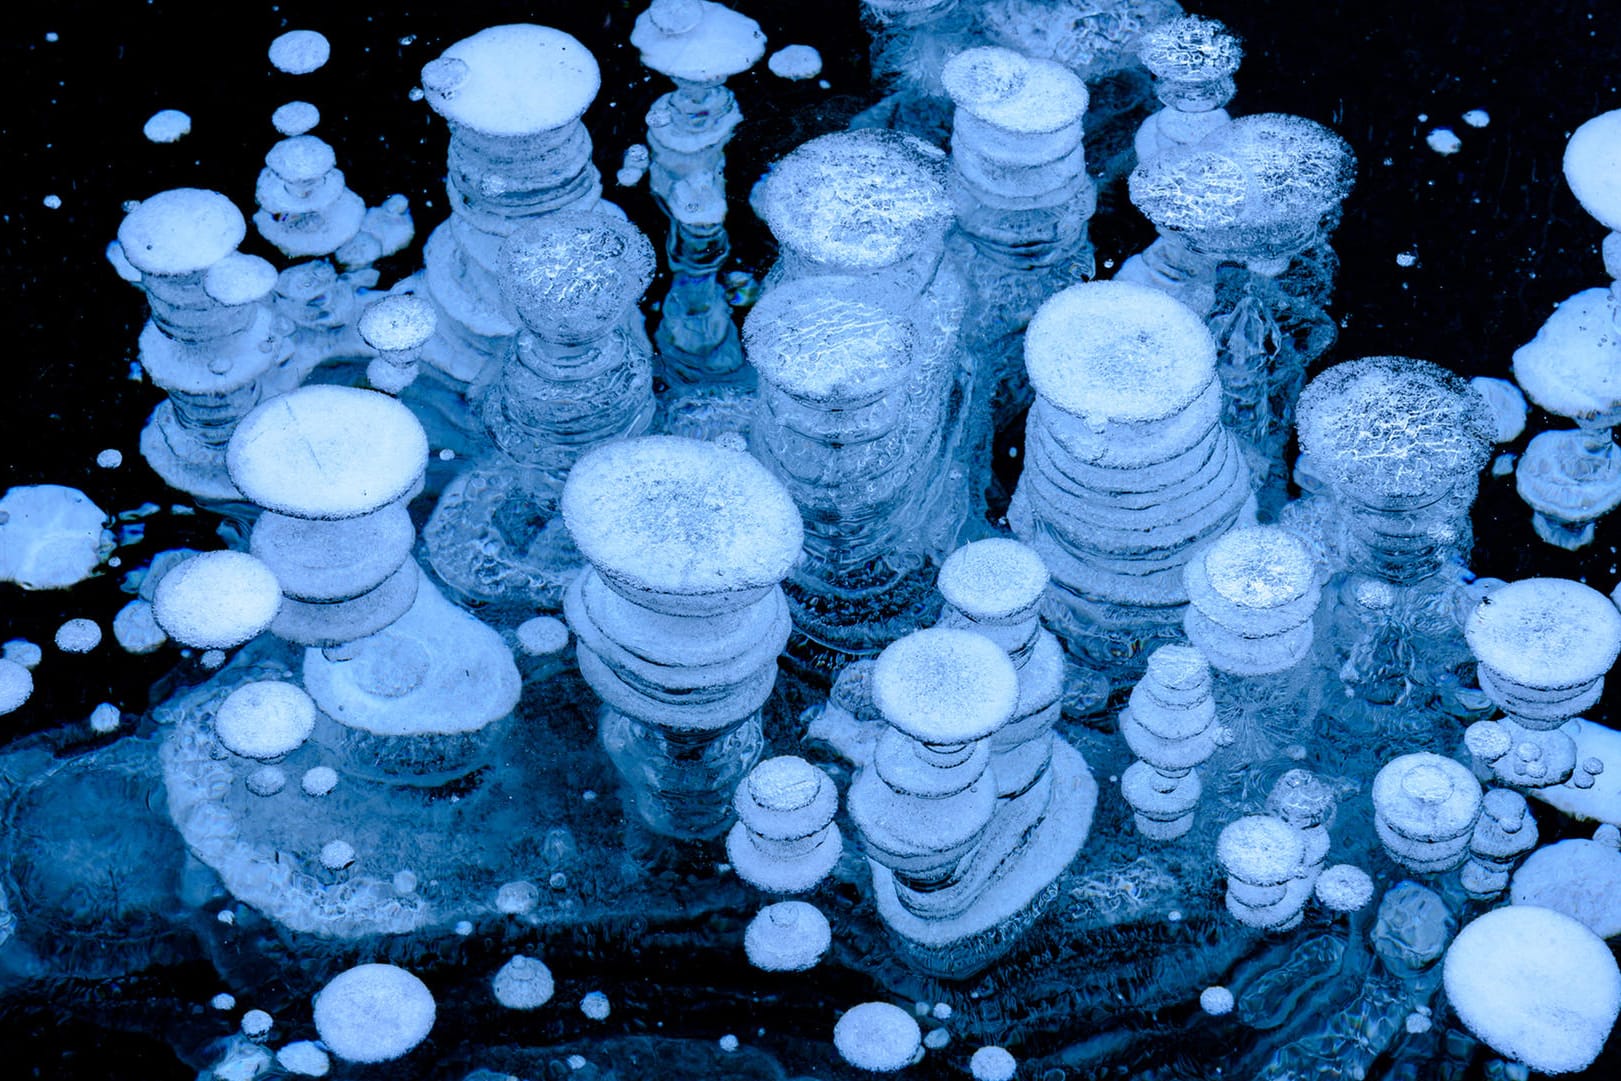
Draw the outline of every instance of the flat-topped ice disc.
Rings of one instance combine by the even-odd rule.
[[[587,453],[570,471],[560,502],[564,521],[578,548],[605,578],[648,593],[684,596],[713,594],[768,587],[779,583],[799,556],[804,534],[799,511],[781,484],[749,454],[704,441],[670,436],[651,436],[608,443]]]
[[[989,736],[1012,716],[1018,697],[1017,673],[1004,650],[982,634],[962,629],[935,627],[911,633],[888,646],[878,657],[873,672],[873,699],[887,722],[905,734],[928,744],[949,745],[968,743]]]
[[[1621,231],[1621,110],[1612,110],[1590,119],[1577,128],[1567,144],[1563,160],[1564,173],[1572,191],[1585,210],[1611,231]]]
[[[958,108],[997,128],[1017,134],[1051,134],[1078,123],[1084,115],[1089,101],[1085,83],[1068,68],[1054,61],[1031,58],[1013,50],[997,46],[983,46],[962,51],[947,62],[942,72],[942,83]]]
[[[547,27],[530,24],[512,24],[488,28],[449,47],[438,59],[423,67],[423,88],[429,104],[448,121],[491,136],[520,136],[555,129],[580,118],[594,99],[601,84],[599,68],[589,51],[569,34]]]
[[[995,537],[974,542],[958,549],[946,559],[939,574],[938,587],[946,602],[975,620],[996,622],[1009,619],[1027,612],[1040,601],[1049,580],[1048,571],[1034,550],[1016,539]]]
[[[1512,369],[1515,380],[1533,402],[1548,411],[1571,419],[1613,412],[1621,402],[1621,336],[1616,333],[1615,301],[1609,288],[1594,287],[1570,296],[1549,316],[1532,340],[1513,353]]]
[[[806,142],[779,161],[758,187],[757,210],[778,241],[817,262],[854,270],[890,266],[943,236],[954,215],[944,182],[945,157],[939,150],[914,137],[888,131],[865,129],[830,134]]]
[[[762,379],[795,398],[822,403],[864,404],[899,384],[912,371],[912,328],[869,300],[859,280],[840,276],[814,275],[780,284],[767,291],[747,316],[742,333],[747,357]]]
[[[1166,418],[1189,406],[1215,377],[1216,346],[1202,320],[1182,303],[1154,288],[1112,281],[1073,285],[1045,301],[1031,320],[1025,337],[1025,364],[1036,393],[1056,407],[1091,424],[1146,422]]]
[[[1554,578],[1531,578],[1505,585],[1483,598],[1465,623],[1466,641],[1478,660],[1518,685],[1543,690],[1580,686],[1605,675],[1621,653],[1621,614],[1607,596],[1579,582]]]
[[[230,441],[226,462],[232,480],[246,497],[269,510],[299,518],[344,519],[362,516],[410,494],[426,468],[428,445],[422,426],[409,409],[391,397],[374,391],[327,385],[311,385],[264,402],[244,417]]]
[[[251,554],[233,551],[211,551],[192,557],[173,568],[159,582],[153,596],[153,615],[159,626],[175,641],[199,649],[225,649],[241,645],[269,628],[283,603],[277,578],[267,565]]]
[[[718,82],[749,69],[764,55],[767,40],[756,21],[711,0],[656,0],[637,17],[629,41],[639,50],[643,65],[670,78],[699,83]]]
[[[501,289],[528,328],[549,341],[579,342],[604,333],[635,304],[652,280],[658,259],[647,237],[628,221],[585,211],[560,211],[526,222],[508,237],[501,249]]]
[[[143,201],[121,221],[117,237],[126,259],[144,274],[179,275],[203,271],[235,250],[246,236],[246,221],[238,209],[226,196],[206,189],[182,188],[161,192]]]
[[[1434,843],[1460,837],[1471,829],[1480,812],[1483,798],[1480,784],[1467,767],[1451,759],[1427,751],[1400,756],[1388,763],[1376,774],[1372,788],[1372,798],[1377,814],[1397,835],[1417,841]]]

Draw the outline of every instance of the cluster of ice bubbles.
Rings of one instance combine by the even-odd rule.
[[[1235,1075],[1356,1078],[1387,1054],[1410,1070],[1462,1070],[1477,1048],[1546,1073],[1583,1069],[1599,1054],[1621,1009],[1621,974],[1604,939],[1621,933],[1621,804],[1614,733],[1584,720],[1621,648],[1621,615],[1610,598],[1573,580],[1479,580],[1469,571],[1470,509],[1490,447],[1524,427],[1519,391],[1403,356],[1343,360],[1303,383],[1333,340],[1331,234],[1355,170],[1346,142],[1305,117],[1228,115],[1242,49],[1222,24],[1139,2],[1087,34],[1027,4],[868,0],[881,61],[905,65],[893,93],[846,131],[815,138],[778,161],[751,198],[781,249],[741,333],[719,276],[726,260],[724,150],[741,114],[725,83],[765,55],[758,25],[709,0],[654,0],[630,40],[674,87],[650,111],[646,173],[669,224],[672,283],[651,336],[639,305],[655,271],[654,245],[603,193],[581,117],[601,86],[591,53],[553,28],[501,25],[457,43],[423,69],[424,97],[450,126],[451,215],[426,241],[423,269],[383,290],[375,261],[406,249],[414,229],[401,196],[368,208],[346,182],[307,102],[280,108],[252,222],[289,265],[239,253],[248,221],[225,197],[201,188],[160,192],[131,209],[108,256],[150,302],[140,362],[165,395],[140,440],[152,469],[232,528],[227,550],[165,552],[135,573],[112,631],[131,653],[176,646],[202,655],[150,708],[102,706],[90,724],[116,737],[77,757],[24,741],[5,753],[0,926],[6,978],[110,978],[188,955],[202,936],[247,1001],[283,981],[281,1016],[250,1008],[231,1038],[176,1048],[211,1078],[305,1075],[398,1059],[484,1078],[544,1069],[545,1050],[448,1049],[489,1005],[546,1013],[573,1070],[628,1052],[601,1028],[653,1003],[614,1007],[584,949],[537,956],[576,928],[671,940],[696,978],[801,996],[828,1019],[820,1041],[861,1072],[903,1071],[927,1054],[989,1080],[1043,1068],[1056,1043],[1096,1030],[1100,1048],[1064,1062],[1165,1076],[1180,1041],[1222,1048]],[[1579,546],[1620,499],[1617,286],[1572,297],[1512,362],[1526,395],[1580,427],[1536,437],[1517,477],[1545,540]],[[1099,182],[1085,170],[1086,79],[1139,62],[1162,106],[1141,122],[1128,189],[1160,239],[1101,283],[1086,234]],[[25,589],[64,589],[97,573],[115,549],[106,515],[77,490],[42,484],[0,498],[0,577]],[[1564,162],[1572,189],[1606,228],[1621,229],[1621,112],[1578,130]],[[44,651],[18,639],[0,660],[0,713],[25,704]],[[992,440],[1027,410],[1024,474],[1010,493],[988,468]],[[1563,815],[1607,823],[1594,837],[1541,846],[1528,797]],[[295,31],[271,46],[275,66],[299,74],[326,62],[325,39]],[[860,1003],[801,974],[837,963],[878,995]],[[101,627],[73,618],[55,636],[61,653],[94,652]],[[806,46],[790,46],[772,70],[815,74]],[[741,1042],[729,1032],[701,1068],[718,1076]],[[1621,236],[1609,234],[1605,266],[1621,278]]]

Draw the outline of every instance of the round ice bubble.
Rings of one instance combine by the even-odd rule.
[[[754,967],[767,971],[802,971],[811,968],[821,959],[831,944],[831,930],[826,917],[811,904],[801,901],[786,901],[766,906],[752,919],[745,930],[744,946],[748,959]]]
[[[1470,383],[1487,402],[1497,425],[1496,442],[1500,444],[1511,442],[1523,434],[1528,414],[1528,408],[1525,396],[1517,386],[1506,380],[1489,377],[1478,376],[1470,379]]]
[[[913,372],[913,330],[910,322],[898,319],[871,300],[871,289],[857,279],[835,275],[815,275],[783,282],[766,293],[747,315],[742,333],[748,360],[765,381],[795,398],[817,403],[838,403],[845,406],[867,404],[897,386]]]
[[[1470,615],[1465,626],[1466,642],[1479,661],[1519,685],[1544,690],[1582,686],[1606,674],[1621,654],[1621,611],[1602,593],[1578,582],[1553,578],[1533,578],[1511,583],[1485,596]]]
[[[194,556],[167,573],[159,583],[153,598],[153,614],[159,626],[175,641],[199,649],[238,647],[268,628],[281,607],[281,591],[275,575],[261,560],[244,552],[216,551]]]
[[[519,955],[511,958],[496,973],[492,982],[494,996],[503,1007],[515,1010],[533,1010],[545,1004],[553,997],[555,989],[554,979],[548,966],[538,958]]]
[[[644,234],[631,223],[591,212],[561,211],[522,224],[501,247],[501,288],[527,327],[544,340],[567,343],[585,342],[605,334],[635,305],[651,281],[657,262],[653,247]]]
[[[942,565],[937,584],[945,601],[972,619],[983,622],[1002,622],[1031,613],[1043,595],[1049,580],[1047,569],[1035,551],[1021,542],[1008,538],[990,538],[967,544],[953,552]]]
[[[1299,833],[1277,818],[1267,815],[1251,815],[1237,819],[1224,827],[1218,837],[1217,856],[1229,875],[1249,885],[1263,886],[1280,884],[1293,877],[1300,867],[1305,851]]]
[[[494,137],[522,136],[555,129],[578,119],[596,96],[601,84],[599,67],[589,51],[570,35],[551,28],[526,23],[490,27],[454,44],[422,70],[422,85],[429,104],[448,121]]]
[[[1373,780],[1372,799],[1377,815],[1402,838],[1420,842],[1435,842],[1458,838],[1471,829],[1479,814],[1483,798],[1481,786],[1469,769],[1456,761],[1431,752],[1418,752],[1397,757],[1380,769]]]
[[[636,19],[629,42],[639,50],[643,65],[670,78],[700,83],[715,82],[746,71],[763,56],[767,38],[753,19],[711,0],[656,0]]]
[[[143,274],[182,275],[203,271],[235,250],[246,237],[246,221],[231,200],[214,191],[180,187],[148,197],[124,218],[118,229],[118,241],[126,259]]]
[[[814,47],[798,44],[792,44],[777,50],[771,54],[767,61],[768,69],[778,77],[791,80],[801,80],[814,78],[821,73],[823,65],[821,54]]]
[[[858,1068],[872,1072],[894,1072],[911,1064],[920,1055],[922,1035],[918,1024],[909,1012],[892,1004],[881,1002],[868,1002],[854,1007],[841,1016],[834,1028],[833,1038],[836,1050],[846,1062]]]
[[[278,133],[284,136],[289,137],[306,134],[319,124],[320,114],[316,106],[306,101],[292,101],[278,107],[272,115],[272,123]]]
[[[1338,864],[1325,869],[1319,876],[1314,887],[1315,896],[1326,907],[1335,911],[1345,912],[1358,911],[1371,901],[1374,890],[1374,882],[1366,872],[1350,864]]]
[[[54,637],[57,648],[66,653],[81,654],[92,652],[102,641],[102,631],[99,625],[92,619],[77,617],[68,620],[59,626]]]
[[[431,992],[418,977],[391,964],[361,964],[338,975],[317,993],[314,1002],[314,1023],[320,1038],[330,1052],[343,1060],[358,1063],[378,1063],[400,1058],[420,1044],[427,1037],[435,1022],[436,1006]]]
[[[1243,51],[1238,39],[1218,20],[1191,15],[1165,21],[1143,35],[1138,54],[1144,66],[1158,78],[1180,81],[1210,81],[1233,75],[1242,61]]]
[[[312,1077],[323,1077],[330,1071],[330,1057],[316,1042],[305,1040],[289,1043],[276,1052],[276,1063],[289,1073],[297,1076]]]
[[[1621,110],[1612,110],[1590,119],[1577,128],[1567,144],[1563,162],[1564,173],[1572,191],[1585,210],[1611,231],[1621,231]]]
[[[33,692],[34,682],[31,672],[21,664],[9,659],[0,659],[0,716],[10,713],[21,707],[29,698]]]
[[[975,1081],[1013,1081],[1017,1068],[1017,1062],[1014,1056],[1004,1048],[996,1046],[988,1046],[977,1049],[970,1059],[970,1072]]]
[[[914,632],[889,645],[878,657],[873,672],[873,699],[887,722],[907,735],[929,744],[946,745],[963,744],[989,736],[1012,716],[1018,697],[1018,675],[1005,651],[985,636],[967,630],[937,627]]]
[[[314,731],[317,710],[314,702],[303,689],[292,683],[266,680],[243,684],[231,692],[216,712],[214,726],[216,735],[228,750],[239,756],[263,760],[277,759],[301,747]]]
[[[1199,998],[1201,1008],[1207,1013],[1213,1016],[1223,1016],[1232,1012],[1235,1004],[1234,996],[1230,989],[1218,985],[1204,988],[1201,992]]]
[[[204,291],[221,305],[234,306],[258,302],[268,297],[276,286],[278,275],[273,265],[261,257],[232,252],[209,267],[204,276]]]
[[[243,1034],[251,1039],[257,1040],[267,1036],[273,1026],[274,1021],[272,1015],[263,1010],[254,1009],[246,1012],[241,1018],[240,1027]]]
[[[1487,912],[1463,928],[1447,950],[1442,977],[1448,1002],[1465,1027],[1498,1053],[1546,1074],[1584,1070],[1600,1053],[1621,1011],[1621,970],[1606,943],[1578,921],[1551,909],[1514,905]]]
[[[289,74],[309,74],[323,67],[330,57],[330,44],[323,34],[309,30],[294,30],[280,35],[273,40],[268,51],[269,60],[277,70]]]
[[[0,581],[12,581],[26,589],[52,589],[69,587],[88,578],[100,563],[106,514],[79,490],[59,485],[30,485],[10,488],[0,499]]]
[[[181,111],[173,109],[164,109],[152,115],[143,126],[143,134],[149,141],[160,144],[173,143],[190,133],[192,126],[191,116]]]
[[[1539,848],[1531,854],[1513,875],[1510,896],[1513,904],[1548,908],[1574,918],[1602,938],[1609,939],[1621,934],[1621,854],[1614,846],[1595,840],[1573,838]]]
[[[580,1004],[580,1010],[589,1019],[595,1021],[605,1021],[611,1014],[611,1003],[607,995],[600,991],[591,991],[582,997]]]
[[[1025,337],[1025,363],[1035,392],[1066,413],[1085,419],[1091,426],[1165,419],[1190,405],[1215,377],[1216,346],[1202,320],[1183,304],[1159,290],[1126,282],[1088,282],[1067,288],[1046,300],[1031,320]]]
[[[520,647],[525,654],[536,657],[557,655],[568,645],[569,635],[567,625],[557,618],[548,616],[538,616],[520,623],[515,632]]]
[[[373,348],[383,352],[399,352],[421,347],[431,339],[437,328],[437,320],[432,304],[425,299],[412,294],[387,295],[369,305],[361,312],[357,328],[363,340]]]

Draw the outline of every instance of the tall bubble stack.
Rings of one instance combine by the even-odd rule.
[[[1172,644],[1159,647],[1148,659],[1146,669],[1118,718],[1120,732],[1137,759],[1121,775],[1122,796],[1133,810],[1135,827],[1142,836],[1157,841],[1171,841],[1186,835],[1192,828],[1204,787],[1196,768],[1208,760],[1227,735],[1217,723],[1210,666],[1195,647]]]

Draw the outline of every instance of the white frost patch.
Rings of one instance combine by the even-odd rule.
[[[503,1007],[515,1010],[531,1010],[542,1006],[552,998],[555,990],[555,983],[548,966],[538,958],[519,955],[513,957],[498,970],[492,981],[494,996]]]
[[[22,706],[32,694],[34,686],[33,678],[29,669],[11,659],[0,659],[0,716],[11,713]]]
[[[1484,128],[1489,125],[1491,119],[1488,112],[1483,109],[1473,109],[1466,112],[1461,116],[1464,123],[1473,128]]]
[[[58,628],[54,639],[58,649],[68,653],[82,654],[92,652],[102,641],[102,632],[100,626],[91,619],[81,617],[67,620]]]

